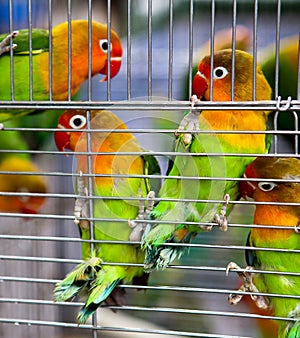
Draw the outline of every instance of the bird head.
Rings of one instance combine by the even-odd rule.
[[[232,49],[225,49],[216,52],[213,57],[213,68],[212,72],[213,90],[212,101],[231,101],[232,81]],[[249,101],[252,97],[252,80],[253,58],[249,53],[239,50],[235,50],[235,65],[234,72],[235,76],[234,81],[234,99],[237,101]],[[206,56],[199,62],[198,71],[193,80],[193,92],[199,99],[203,97],[206,100],[210,100],[211,67],[211,56]],[[256,76],[257,82],[256,100],[269,100],[271,96],[271,89],[262,72],[257,65],[257,72]]]
[[[92,28],[92,71],[94,74],[99,73],[106,76],[100,81],[108,81],[108,71],[110,68],[110,79],[117,75],[120,69],[122,60],[122,46],[121,41],[117,33],[113,30],[111,30],[110,35],[110,44],[107,36],[107,26],[93,21]],[[108,56],[108,55],[110,55],[110,61]]]
[[[67,149],[74,151],[77,143],[83,131],[79,131],[86,128],[86,112],[78,110],[68,110],[63,113],[59,118],[57,128],[62,130],[57,130],[54,135],[55,142],[57,147],[61,152]]]
[[[299,182],[300,176],[300,160],[293,158],[288,158],[270,157],[262,156],[264,157],[259,157],[250,164],[246,169],[244,175],[245,180],[240,182],[239,187],[240,192],[243,197],[249,197],[259,201],[264,201],[268,200],[275,201],[296,201],[296,195],[299,195],[300,186]],[[296,182],[281,182],[278,180],[292,180]],[[256,181],[246,180],[249,179],[257,179]]]

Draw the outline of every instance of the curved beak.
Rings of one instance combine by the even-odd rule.
[[[60,124],[58,124],[57,128],[62,129],[62,131],[56,131],[54,135],[55,143],[59,151],[63,151],[66,149],[70,149],[70,133],[63,130],[66,129]]]
[[[112,78],[117,75],[121,67],[122,59],[121,55],[117,57],[111,57],[110,60],[110,78]],[[107,81],[108,79],[108,61],[106,61],[106,65],[105,66],[101,71],[100,73],[106,75],[105,78],[102,79],[101,82]]]
[[[245,181],[240,181],[239,185],[239,189],[241,196],[245,199],[248,197],[252,199],[253,197],[254,191],[255,193],[256,188],[255,184],[253,182],[244,180]],[[248,178],[246,173],[244,173],[243,176],[243,178],[247,179]]]
[[[205,93],[208,88],[208,83],[206,77],[199,71],[198,70],[196,74],[194,77],[192,86],[193,92],[198,98],[199,99],[201,99],[204,95]]]

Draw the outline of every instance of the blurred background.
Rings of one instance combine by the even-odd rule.
[[[69,12],[72,19],[88,18],[88,4],[92,4],[92,19],[107,23],[107,6],[111,6],[111,26],[121,37],[124,50],[122,67],[118,75],[111,82],[111,101],[145,100],[145,105],[149,98],[173,100],[188,100],[190,95],[188,70],[189,60],[189,26],[191,3],[193,11],[193,67],[204,56],[209,53],[213,2],[215,6],[215,47],[231,45],[231,29],[233,18],[233,1],[179,0],[127,0],[96,1],[74,0],[0,0],[0,33],[7,33],[16,29],[28,28],[30,23],[35,27],[49,29],[49,14],[54,26],[67,20]],[[23,130],[23,136],[31,140],[31,149],[41,150],[40,154],[34,156],[34,161],[46,175],[50,193],[59,195],[47,200],[41,212],[42,216],[31,219],[0,214],[1,254],[0,273],[0,314],[1,320],[0,337],[96,337],[92,330],[77,326],[76,319],[79,304],[62,306],[53,304],[53,287],[80,259],[80,243],[63,239],[78,238],[78,231],[72,220],[74,200],[66,195],[74,193],[72,177],[63,177],[55,173],[72,173],[73,157],[48,153],[55,150],[52,133],[43,133],[43,140],[36,140],[37,134]],[[203,245],[189,250],[175,268],[151,274],[149,286],[163,286],[161,288],[138,291],[128,288],[124,308],[115,313],[105,308],[98,310],[97,321],[104,328],[96,333],[98,337],[146,337],[146,333],[118,332],[118,328],[127,327],[161,331],[158,337],[169,337],[165,330],[174,332],[169,336],[214,337],[232,336],[237,337],[272,337],[268,322],[261,323],[242,314],[257,313],[246,301],[234,307],[227,304],[227,291],[238,288],[238,278],[232,274],[225,276],[225,266],[232,260],[244,266],[244,252],[239,246],[245,245],[248,228],[236,226],[224,233],[217,230],[198,236],[194,243]],[[242,49],[253,52],[254,12],[256,2],[258,7],[257,28],[257,42],[258,62],[268,70],[274,63],[278,2],[280,3],[280,31],[281,47],[283,54],[286,42],[292,43],[292,53],[298,56],[300,1],[285,0],[279,1],[268,0],[260,1],[237,0],[237,41]],[[132,128],[154,128],[175,130],[183,115],[183,111],[148,111],[114,111]],[[173,148],[173,133],[160,135],[136,134],[145,149],[167,151]],[[297,64],[287,79],[283,77],[286,72],[281,71],[279,93],[284,99],[289,95],[297,99]],[[253,211],[250,206],[236,207],[230,218],[237,224],[251,224]],[[294,136],[276,139],[277,152],[293,154],[297,152],[297,141]],[[101,77],[95,76],[92,80],[92,99],[98,101],[107,100],[107,83],[100,82]],[[294,114],[282,112],[278,118],[279,128],[293,130],[297,128]],[[22,119],[22,126],[39,127],[42,115],[32,121],[32,116]],[[87,100],[87,85],[83,84],[77,100]],[[170,40],[170,16],[172,21],[173,40]],[[56,126],[57,117],[53,116],[51,128]],[[274,74],[270,71],[270,82],[274,81]],[[267,327],[267,335],[263,333],[262,326]],[[169,48],[170,41],[173,45],[172,55]],[[164,169],[165,159],[159,159]],[[8,20],[11,11],[13,20]],[[157,337],[155,332],[148,337]],[[128,37],[128,26],[130,30],[130,41]],[[129,41],[131,49],[127,49]]]

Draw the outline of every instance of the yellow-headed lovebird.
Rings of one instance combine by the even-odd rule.
[[[75,20],[71,22],[71,41],[68,38],[68,22],[62,23],[53,28],[51,32],[52,36],[52,96],[53,100],[68,100],[68,47],[70,42],[71,44],[71,96],[75,95],[81,85],[88,77],[88,49],[89,45],[88,30],[88,20]],[[110,61],[110,77],[117,75],[121,65],[122,49],[120,40],[117,34],[112,29],[111,34],[111,43],[109,47],[107,36],[107,26],[98,22],[92,21],[91,54],[91,72],[92,76],[100,73],[107,76],[103,79],[107,81],[108,67],[108,52],[111,56]],[[50,61],[49,44],[49,31],[40,29],[32,29],[32,65],[33,81],[32,96],[33,100],[49,100],[49,65]],[[29,30],[20,30],[13,41],[16,46],[13,51],[14,77],[14,100],[28,101],[30,98],[29,37]],[[0,84],[0,100],[12,100],[11,85],[11,76],[10,57],[9,53],[5,53],[0,56],[0,67],[1,71]],[[0,122],[11,118],[14,116],[22,116],[30,113],[34,110],[17,109],[19,110],[7,109],[0,109]],[[4,34],[0,36],[0,42],[8,35]]]
[[[141,207],[139,200],[141,196],[145,198],[150,190],[148,178],[138,176],[153,172],[159,173],[158,163],[151,154],[144,156],[140,154],[143,150],[134,136],[128,130],[125,124],[111,111],[91,111],[91,129],[105,129],[104,133],[100,131],[91,133],[91,152],[99,152],[91,156],[91,168],[93,175],[93,189],[90,193],[97,198],[93,200],[93,217],[101,219],[93,222],[94,239],[108,242],[94,243],[94,252],[92,252],[89,244],[82,242],[82,257],[84,262],[78,266],[61,282],[57,284],[54,292],[56,301],[64,301],[75,296],[84,289],[88,295],[85,304],[79,313],[78,318],[78,323],[84,323],[91,314],[95,312],[99,305],[104,301],[108,303],[119,303],[115,287],[120,283],[130,283],[145,282],[148,276],[143,269],[144,253],[140,247],[140,241],[143,229],[128,220],[136,218],[139,214]],[[88,156],[81,152],[87,152],[87,134],[82,131],[86,129],[87,117],[86,112],[74,111],[66,111],[59,119],[59,127],[65,129],[73,129],[74,131],[56,132],[55,139],[58,149],[62,150],[67,149],[80,153],[76,155],[77,161],[76,171],[84,174],[88,173]],[[79,230],[82,239],[90,239],[90,224],[82,218],[79,222]],[[86,191],[88,186],[87,177],[78,183],[77,189]],[[81,213],[83,218],[88,216],[84,206]],[[127,241],[133,241],[137,243],[122,243]],[[120,243],[113,243],[109,241],[116,241]]]
[[[32,162],[31,158],[18,156],[17,154],[12,154],[0,161],[0,192],[19,193],[25,192],[23,193],[43,194],[47,192],[47,184],[42,176],[34,175],[35,172],[42,171]],[[3,212],[15,213],[34,214],[38,212],[45,202],[45,197],[32,195],[30,196],[0,196],[0,211]]]
[[[191,226],[185,222],[197,222],[205,223],[213,221],[215,214],[221,210],[224,215],[224,210],[219,202],[213,202],[222,200],[225,194],[229,194],[231,199],[236,200],[239,196],[238,183],[233,180],[226,181],[226,178],[238,178],[242,176],[247,165],[253,160],[253,156],[226,156],[222,154],[239,154],[266,153],[268,149],[265,134],[255,134],[213,133],[218,130],[233,131],[265,131],[269,111],[221,111],[207,110],[196,116],[200,126],[200,131],[194,135],[190,143],[186,145],[183,141],[184,136],[181,135],[177,141],[177,152],[182,154],[175,157],[173,166],[159,193],[160,201],[149,216],[159,222],[150,231],[146,231],[143,240],[143,246],[146,250],[145,268],[147,272],[153,269],[163,269],[173,260],[182,254],[184,246],[176,246],[174,243],[188,243],[203,228],[197,224]],[[214,55],[213,84],[213,101],[231,101],[232,50],[221,50]],[[251,55],[245,52],[236,50],[235,79],[234,91],[235,95],[235,101],[248,101],[252,99],[252,81],[253,59]],[[193,93],[200,97],[210,100],[210,56],[206,56],[201,60],[193,82]],[[267,100],[271,98],[271,90],[261,70],[257,66],[257,100]],[[183,199],[187,201],[169,201],[163,199]],[[229,213],[232,205],[229,205]],[[173,243],[173,247],[167,244]],[[211,134],[206,132],[212,130]],[[205,200],[209,200],[206,204]]]
[[[277,320],[279,329],[278,338],[291,338],[300,337],[300,278],[299,274],[300,268],[299,253],[291,251],[300,249],[299,225],[300,221],[300,160],[293,158],[259,157],[246,168],[245,177],[250,181],[243,181],[240,185],[241,195],[252,197],[257,202],[254,217],[254,224],[261,225],[251,229],[248,239],[249,248],[246,252],[246,258],[248,265],[246,273],[239,273],[244,281],[242,291],[261,292],[274,295],[267,298],[260,296],[251,296],[258,306],[264,308],[269,308],[276,317],[289,318],[289,321]],[[243,297],[232,294],[229,298],[231,303],[235,304]],[[274,271],[278,273],[251,273],[251,269]],[[235,263],[231,262],[228,267],[230,270],[238,267]]]

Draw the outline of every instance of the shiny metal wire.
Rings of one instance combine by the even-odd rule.
[[[242,217],[231,218],[226,236],[217,230],[202,235],[190,244],[166,243],[167,246],[184,246],[188,250],[181,261],[177,261],[164,272],[155,272],[147,286],[119,285],[129,294],[123,306],[103,306],[104,311],[108,309],[118,310],[118,315],[110,314],[108,321],[101,310],[87,324],[79,326],[75,321],[77,309],[84,304],[79,301],[60,303],[54,303],[52,293],[54,285],[80,261],[80,243],[89,242],[92,248],[103,241],[96,240],[91,226],[90,240],[81,240],[74,225],[73,202],[77,196],[73,188],[73,181],[79,176],[69,161],[75,153],[69,152],[69,160],[52,146],[45,149],[14,150],[0,149],[0,155],[8,153],[32,155],[43,159],[43,171],[35,173],[49,180],[50,188],[46,195],[49,206],[39,214],[28,214],[0,212],[0,239],[2,249],[0,253],[0,324],[0,335],[39,338],[76,336],[92,337],[158,337],[255,337],[258,331],[253,329],[256,319],[293,321],[291,318],[274,317],[257,313],[245,305],[238,307],[228,307],[227,296],[238,288],[238,278],[231,272],[229,278],[225,276],[227,260],[234,256],[245,266],[243,255],[248,248],[245,241],[241,240],[251,228],[265,228],[266,226],[252,224],[251,213],[246,222]],[[194,51],[199,45],[199,27],[196,22],[204,19],[202,11],[206,13],[207,30],[206,35],[210,51],[214,51],[215,39],[222,2],[230,16],[229,25],[232,29],[232,47],[236,49],[236,33],[241,7],[246,1],[233,0],[224,2],[217,0],[199,2],[195,0],[183,1],[169,0],[160,7],[157,0],[127,0],[119,10],[127,24],[120,23],[118,32],[122,28],[125,33],[122,37],[124,56],[120,85],[117,79],[106,81],[104,95],[97,93],[98,80],[92,78],[91,66],[87,78],[85,98],[81,101],[71,101],[72,65],[72,51],[71,28],[68,32],[68,101],[53,101],[52,35],[49,36],[49,101],[34,101],[33,96],[33,56],[31,39],[29,46],[30,81],[29,100],[20,102],[15,100],[14,85],[11,86],[11,101],[0,101],[0,109],[15,109],[58,110],[73,109],[88,110],[89,118],[92,110],[109,109],[124,116],[128,121],[140,118],[143,114],[147,117],[168,119],[168,113],[173,112],[182,117],[184,112],[192,108],[188,97],[178,96],[178,82],[183,81],[178,70],[184,64],[188,80],[187,87],[188,96],[192,93],[193,66],[196,62]],[[234,102],[234,85],[236,77],[233,58],[233,68],[231,102],[201,102],[192,109],[219,110],[225,111],[232,110],[270,110],[274,112],[274,128],[264,132],[258,131],[253,133],[271,134],[274,138],[274,149],[267,156],[300,157],[298,147],[299,133],[298,129],[300,62],[298,57],[298,97],[290,99],[279,97],[279,81],[280,41],[284,27],[283,12],[287,2],[278,0],[272,2],[275,26],[275,88],[274,99],[264,102],[255,101],[257,72],[253,71],[253,101]],[[112,222],[116,220],[93,217],[93,202],[97,197],[92,194],[93,178],[91,156],[91,135],[95,132],[118,132],[114,130],[91,130],[91,122],[88,118],[87,134],[88,146],[88,168],[89,196],[89,216],[84,218],[92,223],[98,221]],[[263,1],[248,1],[253,35],[252,52],[256,64],[260,47],[259,34],[260,7]],[[172,139],[176,127],[166,128],[133,124],[128,131],[142,138],[150,135],[153,139],[162,135]],[[108,28],[115,28],[115,1],[102,1]],[[58,1],[47,0],[47,27],[50,31],[56,22]],[[186,40],[182,47],[178,47],[178,19],[180,11],[185,12]],[[53,133],[57,128],[43,128],[7,127],[5,122],[2,131],[38,132]],[[278,130],[278,113],[292,116],[294,130]],[[97,13],[95,2],[89,0],[85,7],[89,24],[89,47],[91,46],[91,21]],[[64,7],[66,20],[70,23],[80,2],[67,0]],[[188,156],[169,149],[151,149],[152,154],[158,157]],[[166,23],[168,35],[164,46],[157,36],[162,33],[156,30],[159,18]],[[17,192],[0,192],[0,196],[25,198],[43,195],[21,191]],[[34,0],[28,0],[28,20],[27,27],[32,38]],[[281,137],[293,135],[293,145],[289,150],[280,151]],[[9,0],[9,31],[14,30],[15,0]],[[249,208],[260,202],[240,201],[229,201],[237,207]],[[300,272],[296,274],[275,271],[253,270],[258,273],[300,276]],[[0,175],[34,175],[29,172],[15,172],[0,171]],[[157,95],[156,85],[164,80],[162,99]],[[14,65],[11,50],[11,80],[18,70]],[[146,155],[147,151],[139,153],[108,153],[112,155]],[[263,293],[264,296],[300,298],[296,296]],[[254,248],[263,251],[285,252],[285,249],[263,248]],[[182,202],[196,202],[194,199],[170,199],[164,200]],[[120,174],[113,176],[120,178],[145,176]],[[244,180],[216,176],[214,180]],[[152,177],[164,179],[168,176],[164,172]],[[138,265],[115,262],[108,264],[132,266]],[[114,245],[121,244],[117,240],[104,242]],[[261,156],[260,154],[235,154],[241,156]],[[143,32],[142,40],[136,40],[139,31]],[[89,48],[88,58],[90,66],[92,62],[91,52]],[[125,94],[119,95],[116,86],[120,87]],[[180,222],[163,221],[167,224],[180,224]],[[291,253],[300,254],[300,250],[290,250]],[[212,203],[216,201],[208,199],[201,202]],[[246,134],[252,132],[242,131],[235,134]],[[184,55],[185,61],[180,60],[179,55]],[[208,155],[215,156],[221,155],[216,152]],[[196,223],[203,225],[214,225],[211,223]],[[251,293],[238,291],[246,296]],[[232,131],[217,131],[226,134]],[[149,224],[158,222],[149,219]],[[136,242],[123,242],[127,244],[136,244]],[[226,157],[234,154],[221,154]],[[111,38],[108,32],[108,44]],[[180,177],[189,180],[193,178]]]

